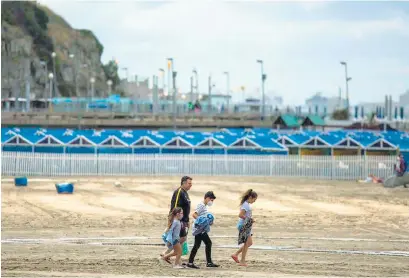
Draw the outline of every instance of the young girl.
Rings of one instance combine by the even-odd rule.
[[[239,221],[237,227],[239,231],[238,244],[243,244],[238,251],[231,255],[232,259],[241,266],[247,266],[246,261],[246,255],[249,247],[253,244],[252,237],[252,225],[255,221],[252,217],[252,210],[250,204],[254,203],[257,199],[257,193],[251,189],[250,189],[242,195],[240,203],[241,207],[240,206]],[[241,261],[239,261],[238,256],[241,252],[242,254]]]
[[[168,263],[170,263],[170,257],[176,256],[175,265],[174,263],[174,268],[184,268],[181,263],[182,248],[180,242],[180,236],[181,224],[180,220],[183,216],[183,210],[179,207],[175,207],[169,215],[168,220],[168,225],[166,230],[162,237],[167,247],[167,250],[161,254],[162,259]],[[168,249],[173,249],[173,251],[165,256],[165,254]]]

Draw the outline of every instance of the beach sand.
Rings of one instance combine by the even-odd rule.
[[[193,177],[193,186],[190,192],[193,210],[206,191],[213,190],[217,198],[210,210],[216,217],[210,234],[213,242],[213,260],[222,266],[218,269],[206,269],[204,258],[204,244],[198,252],[195,262],[202,268],[198,270],[189,269],[175,270],[158,259],[164,248],[160,237],[165,227],[172,192],[179,186],[180,177],[162,177],[98,177],[30,178],[28,187],[15,187],[12,177],[2,177],[2,276],[23,277],[175,277],[352,277],[373,276],[384,277],[409,276],[409,190],[404,188],[388,189],[376,184],[358,184],[354,182],[319,181],[299,179],[233,177]],[[230,257],[237,245],[236,225],[239,206],[238,200],[241,193],[250,188],[260,195],[253,207],[253,215],[256,221],[254,228],[254,248],[248,252],[248,268],[238,267]],[[57,182],[76,182],[74,195],[57,195],[54,184]],[[114,187],[115,181],[121,181],[122,187]],[[188,238],[189,243],[193,243],[193,237]]]

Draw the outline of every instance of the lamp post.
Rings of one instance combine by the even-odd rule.
[[[158,110],[158,78],[159,80],[158,76],[154,75],[153,74],[152,85],[152,97],[153,107],[152,112],[155,114],[157,114]]]
[[[129,68],[125,67],[121,69],[124,70],[126,73],[126,95],[130,95],[129,84],[129,79],[128,81],[129,77],[128,73],[129,75],[128,69]]]
[[[94,95],[94,88],[95,78],[93,77],[92,76],[90,80],[91,84],[91,101],[93,101]]]
[[[193,87],[194,89],[193,81],[193,76],[191,76],[190,79],[190,100],[189,100],[192,104],[193,100]]]
[[[173,79],[173,124],[175,130],[176,128],[176,80],[177,72],[175,71],[174,70],[172,75]]]
[[[168,95],[170,95],[171,91],[172,85],[171,86],[173,75],[174,69],[173,58],[167,58],[167,62],[168,78],[168,82],[167,87],[168,91]],[[173,106],[172,111],[174,111],[174,107]],[[175,92],[173,92],[172,97],[174,93],[175,95]]]
[[[69,53],[69,57],[72,61],[73,59],[73,64],[74,64],[73,69],[74,73],[73,71],[73,80],[75,88],[75,95],[78,97],[77,79],[77,65],[74,60],[75,56],[75,55],[71,53],[70,55]]]
[[[201,95],[200,94],[199,89],[198,72],[196,68],[194,69],[192,70],[194,71],[192,71],[194,75],[196,80],[195,79],[196,83],[195,87],[197,96]]]
[[[55,77],[55,81],[53,83],[54,87],[54,91],[56,95],[57,93],[57,89],[56,85],[57,81],[56,71],[55,64],[56,53],[54,52],[51,53],[53,64],[53,76]]]
[[[226,86],[227,102],[227,112],[229,112],[230,100],[230,79],[229,72],[228,73],[227,71],[223,73],[226,75]]]
[[[163,68],[159,68],[159,75],[162,79],[162,90],[164,94],[165,88],[165,70]]]
[[[50,92],[49,98],[50,96],[49,112],[52,112],[52,105],[53,89],[53,81],[54,75],[53,73],[49,73],[48,78],[49,78],[50,86],[50,90],[49,94]]]
[[[343,61],[341,61],[340,64],[345,67],[345,74],[346,90],[346,94],[347,110],[349,114],[349,89],[348,82],[353,78],[349,77],[348,78],[347,62]]]
[[[48,84],[47,79],[48,67],[46,62],[41,60],[40,63],[44,68],[45,77],[45,81],[44,96],[45,97],[47,93],[47,86]]]
[[[215,84],[212,84],[211,77],[211,75],[209,75],[208,80],[208,113],[211,113],[212,109],[212,100],[211,102],[212,96],[211,98],[212,92],[212,88],[216,87],[215,86]]]
[[[267,77],[265,73],[264,75],[263,62],[262,60],[257,60],[257,63],[259,63],[261,67],[261,82],[262,100],[261,115],[263,120],[265,116],[265,98],[264,85],[266,77]]]
[[[90,92],[90,70],[91,70],[89,66],[87,65],[89,64],[82,64],[80,67],[80,72],[83,69],[87,70],[86,71],[86,77],[87,83],[86,81],[87,85],[86,83],[87,89],[86,87],[86,92],[85,96],[89,96]],[[78,82],[76,82],[76,89],[78,92]]]
[[[109,79],[107,82],[108,88],[107,96],[111,95],[112,84],[113,84],[112,80]]]

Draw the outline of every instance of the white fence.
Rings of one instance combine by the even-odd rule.
[[[325,156],[285,156],[219,155],[190,155],[168,154],[137,155],[133,154],[65,154],[43,153],[2,152],[1,167],[3,176],[25,175],[30,176],[88,176],[125,175],[129,176],[146,175],[185,175],[238,176],[266,176],[289,177],[305,177],[318,179],[351,180],[365,177],[371,173],[381,177],[390,176],[393,172],[393,166],[397,158],[393,156],[341,156],[337,157]]]

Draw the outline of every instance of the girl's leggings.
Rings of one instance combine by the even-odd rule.
[[[197,252],[201,245],[202,240],[205,244],[205,251],[207,264],[212,262],[211,256],[211,252],[212,242],[207,233],[205,232],[201,234],[195,236],[195,240],[194,245],[191,251],[191,253],[189,259],[189,263],[193,263]]]

